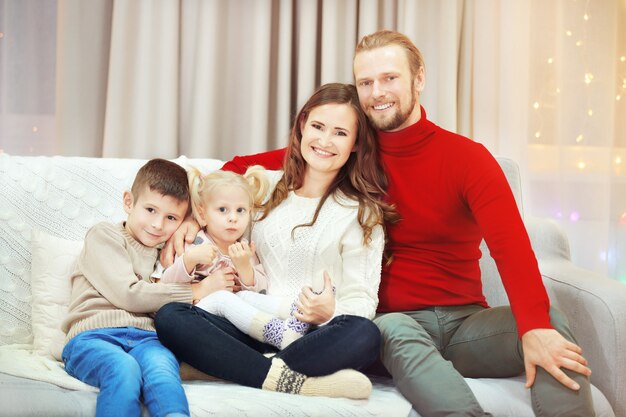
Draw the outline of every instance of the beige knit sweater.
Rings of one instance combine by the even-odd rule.
[[[150,282],[150,276],[154,269],[159,249],[144,246],[133,238],[125,229],[123,223],[113,224],[104,222],[95,225],[86,234],[84,246],[71,279],[72,289],[68,315],[62,324],[62,330],[67,333],[66,342],[80,332],[100,328],[131,327],[154,331],[153,314],[163,305],[171,301],[192,302],[191,284],[155,284]]]

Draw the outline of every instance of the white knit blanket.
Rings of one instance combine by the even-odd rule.
[[[307,416],[341,417],[360,416],[407,417],[412,407],[395,389],[387,380],[374,380],[374,389],[369,400],[354,400],[323,397],[311,397],[271,392],[242,386],[222,381],[184,381],[183,386],[188,399],[192,416],[197,417],[219,416],[230,417],[256,416],[260,417]],[[97,392],[97,388],[88,385],[72,377],[66,373],[61,363],[33,353],[29,344],[0,346],[0,372],[16,376],[49,383],[68,389]]]

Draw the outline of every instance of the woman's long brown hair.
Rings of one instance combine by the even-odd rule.
[[[373,227],[397,221],[399,217],[393,206],[385,201],[386,196],[387,180],[379,157],[378,138],[366,115],[361,108],[355,86],[350,84],[330,83],[319,87],[298,113],[293,124],[283,166],[284,174],[271,196],[261,209],[263,213],[259,220],[263,219],[288,196],[288,192],[297,190],[302,187],[306,164],[301,152],[302,128],[313,109],[326,104],[347,104],[351,106],[357,118],[357,136],[355,144],[355,152],[351,152],[350,156],[322,197],[310,222],[295,227],[306,227],[314,224],[325,201],[339,191],[349,198],[358,201],[358,220],[364,232],[364,243],[368,245]]]

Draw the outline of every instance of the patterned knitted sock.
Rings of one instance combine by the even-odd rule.
[[[344,397],[354,399],[365,399],[369,397],[372,389],[371,381],[363,374],[357,371],[350,369],[341,370],[327,376],[315,377],[308,377],[303,374],[292,370],[279,358],[273,358],[271,367],[262,386],[263,389],[279,392],[312,396]]]
[[[306,334],[310,327],[311,326],[307,323],[302,322],[292,316],[284,321],[284,332],[280,348],[284,349],[290,344],[301,337]]]
[[[280,344],[282,340],[282,333],[284,333],[283,325],[281,320],[273,316],[262,311],[258,311],[256,315],[252,319],[247,334],[256,340],[273,345],[278,348],[280,348]]]

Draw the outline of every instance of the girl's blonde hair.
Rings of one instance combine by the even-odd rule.
[[[227,171],[217,170],[203,176],[197,168],[193,167],[188,171],[189,188],[192,212],[195,219],[203,228],[206,225],[201,214],[201,209],[204,201],[209,198],[213,190],[219,186],[228,186],[239,187],[248,193],[251,210],[251,213],[260,207],[267,194],[269,187],[269,181],[263,167],[256,165],[248,168],[245,174],[241,175],[233,172]]]

